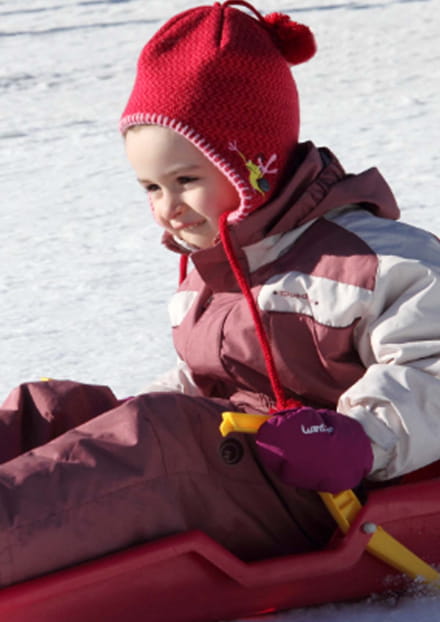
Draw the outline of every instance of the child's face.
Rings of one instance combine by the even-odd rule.
[[[218,219],[223,212],[235,209],[239,204],[239,196],[232,184],[226,178],[191,142],[170,129],[158,126],[141,126],[128,131],[126,137],[126,147],[127,155],[140,183],[147,191],[157,222],[174,236],[198,248],[207,248],[213,245],[218,232]]]

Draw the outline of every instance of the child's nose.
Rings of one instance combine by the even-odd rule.
[[[178,215],[183,211],[185,207],[183,203],[179,194],[170,192],[164,194],[161,201],[160,210],[161,215],[164,219],[168,220]]]

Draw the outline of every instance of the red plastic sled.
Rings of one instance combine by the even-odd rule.
[[[430,564],[440,563],[440,477],[376,490],[369,493],[368,501],[345,536],[336,536],[329,547],[322,551],[249,563],[244,563],[202,533],[195,531],[145,544],[61,571],[0,590],[0,620],[11,622],[211,622],[330,602],[358,599],[373,593],[402,589],[408,585],[408,580],[364,550],[370,535],[363,533],[362,525],[367,522],[380,524],[397,539]]]

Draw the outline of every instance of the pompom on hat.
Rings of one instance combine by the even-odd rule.
[[[277,13],[264,17],[251,5],[241,0],[230,0],[221,3],[193,8],[171,18],[151,39],[143,49],[139,58],[134,86],[120,121],[120,129],[123,134],[132,126],[150,124],[168,127],[186,137],[212,161],[235,186],[240,196],[239,208],[228,214],[228,223],[238,222],[267,201],[274,194],[290,156],[298,142],[299,128],[299,106],[297,89],[289,66],[304,62],[313,56],[316,50],[314,37],[307,27],[290,20],[289,16]],[[238,5],[248,9],[254,16],[232,6]]]

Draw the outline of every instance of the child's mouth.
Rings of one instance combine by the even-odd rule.
[[[195,230],[201,226],[205,224],[206,220],[202,220],[192,223],[184,224],[174,227],[175,230],[180,233],[183,232],[191,232]]]

